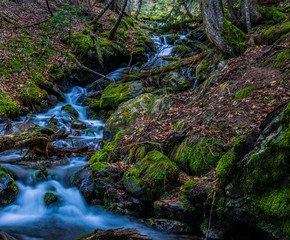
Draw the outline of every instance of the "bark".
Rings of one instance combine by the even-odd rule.
[[[141,80],[148,77],[170,71],[174,70],[178,68],[183,67],[187,65],[191,64],[198,60],[202,58],[204,56],[201,54],[200,54],[187,58],[183,59],[179,61],[173,62],[165,66],[164,66],[150,70],[144,71],[140,73],[129,75],[125,79],[130,81],[133,80]]]
[[[222,35],[222,31],[224,27],[225,22],[224,21],[224,17],[223,8],[221,0],[201,0],[201,6],[203,17],[203,22],[208,39],[217,47],[223,52],[231,56],[235,56],[234,51],[225,41],[223,36]]]
[[[245,17],[245,21],[248,35],[249,34],[251,34],[251,22],[250,15],[249,11],[248,0],[244,0]]]
[[[143,0],[139,0],[138,5],[138,7],[136,12],[134,16],[134,19],[137,19],[140,13],[142,5]]]
[[[112,40],[113,40],[116,32],[119,26],[125,11],[128,1],[129,0],[123,0],[123,5],[118,17],[118,18],[114,26],[110,32],[109,39]]]
[[[242,1],[241,2],[241,12],[240,25],[241,25],[245,28],[243,29],[247,29],[247,21],[249,21],[250,25],[253,26],[257,25],[261,20],[262,19],[260,14],[257,9],[258,0],[244,0]],[[248,18],[250,19],[247,19],[247,15],[248,13]]]
[[[46,4],[49,12],[52,18],[54,16],[51,10],[48,0],[46,0]]]
[[[235,24],[239,23],[238,22],[237,17],[234,11],[234,2],[235,1],[231,0],[226,1],[228,2],[228,9],[230,17],[230,20]]]
[[[114,1],[115,0],[109,0],[101,12],[93,19],[92,24],[97,23],[98,21],[109,8],[112,4]]]

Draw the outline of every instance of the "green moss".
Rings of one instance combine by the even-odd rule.
[[[107,169],[108,167],[109,166],[100,162],[97,162],[91,165],[92,172],[93,171],[94,172]]]
[[[261,6],[258,5],[257,8],[260,13],[264,19],[266,19],[268,21],[272,21],[276,24],[281,22],[285,20],[287,17],[287,15],[281,12],[275,8],[271,7],[273,8]]]
[[[18,91],[19,96],[22,101],[27,103],[31,103],[40,104],[42,100],[44,100],[48,95],[46,91],[39,88],[32,82],[26,82],[26,86],[22,89]]]
[[[74,49],[76,54],[82,56],[86,54],[94,45],[93,46],[93,41],[89,35],[81,34],[76,34],[74,35],[70,35],[66,36],[65,41],[69,44],[72,49]]]
[[[46,89],[54,87],[52,86],[54,85],[50,82],[46,81],[43,75],[39,73],[38,74],[34,71],[33,71],[29,74],[32,76],[32,80],[39,88]]]
[[[254,197],[253,204],[261,211],[266,215],[277,219],[286,218],[290,216],[290,204],[289,206],[290,198],[290,191],[289,184],[284,184],[284,186],[279,189],[275,189],[275,190],[269,192],[269,191],[261,196]]]
[[[264,66],[268,66],[271,62],[271,58],[267,58],[264,62]]]
[[[234,100],[236,100],[236,101],[250,96],[251,92],[255,89],[253,86],[250,86],[246,88],[236,92],[234,96]]]
[[[53,193],[49,192],[45,193],[45,194],[43,198],[45,204],[48,208],[51,204],[58,202],[56,201],[59,201],[59,197]]]
[[[192,146],[187,138],[182,144],[180,144],[174,153],[174,161],[179,165],[181,169],[185,171],[189,174],[200,175],[212,169],[216,164],[220,156],[220,153],[212,149],[217,140],[209,138],[207,139],[203,139],[198,142]]]
[[[191,180],[188,181],[184,183],[186,184],[183,185],[182,198],[182,203],[185,209],[191,212],[192,214],[195,210],[195,207],[191,205],[188,199],[188,190],[195,188],[197,185],[197,183],[195,183]]]
[[[280,122],[286,127],[290,125],[290,104],[289,102],[286,108],[283,112],[281,117]]]
[[[127,134],[128,131],[127,130],[123,130],[119,132],[118,132],[115,137],[113,141],[104,145],[103,149],[100,149],[102,150],[96,152],[90,159],[89,162],[93,164],[93,163],[100,162],[104,162],[109,161],[113,162],[116,160],[118,160],[117,156],[121,153],[121,149],[119,148],[118,147],[118,142],[120,139],[122,137]]]
[[[222,217],[224,215],[224,211],[226,206],[225,205],[225,199],[226,198],[222,197],[218,200],[216,207],[216,212],[218,216],[218,217]]]
[[[274,26],[269,29],[264,33],[264,37],[268,44],[271,44],[278,40],[279,38],[285,34],[289,34],[290,30],[290,21],[283,23],[279,25]]]
[[[242,140],[240,139],[236,141],[231,149],[226,153],[225,153],[219,161],[216,169],[216,173],[220,183],[223,184],[227,183],[228,182],[234,178],[233,176],[234,174],[234,167],[240,158],[238,153],[236,152],[236,148],[238,145]]]
[[[138,47],[137,49],[132,52],[132,54],[137,55],[141,55],[145,53],[145,49],[142,47]]]
[[[104,108],[117,108],[120,103],[126,100],[130,97],[130,95],[137,93],[142,89],[142,85],[140,81],[136,82],[132,82],[117,84],[111,84],[106,87],[101,97],[100,107]]]
[[[63,106],[63,107],[60,109],[69,113],[76,118],[80,115],[79,114],[72,106],[68,104],[68,105]]]
[[[19,116],[20,116],[21,107],[20,106],[17,102],[8,97],[0,97],[0,115],[1,117],[6,116],[13,119],[18,117]]]
[[[235,55],[239,55],[245,51],[246,45],[246,36],[244,32],[243,32],[229,21],[225,18],[224,19],[224,26],[221,32],[225,42],[233,49]]]
[[[278,68],[285,63],[288,63],[290,60],[290,49],[285,49],[279,53],[274,64],[274,67],[277,68]]]
[[[128,24],[134,27],[135,26],[135,22],[132,18],[128,18],[127,21]]]
[[[179,174],[179,170],[178,166],[167,157],[161,153],[157,151],[150,151],[143,160],[125,173],[124,178],[132,178],[138,186],[146,189],[147,195],[146,200],[155,199],[162,195],[167,188],[174,184],[177,179]]]
[[[182,54],[189,53],[191,50],[191,48],[186,46],[180,45],[175,45],[173,49],[173,53],[177,53]]]

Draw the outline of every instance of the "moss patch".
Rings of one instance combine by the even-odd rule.
[[[109,166],[100,162],[97,162],[91,165],[92,172],[93,171],[94,172],[107,169],[108,167]]]
[[[61,109],[62,110],[67,112],[76,118],[80,115],[79,114],[72,106],[68,104],[68,105],[63,106]]]
[[[267,20],[268,21],[272,21],[274,23],[280,23],[286,19],[287,15],[281,12],[275,8],[271,7],[273,8],[268,7],[260,6],[258,4],[257,9],[259,11],[263,18]]]
[[[285,49],[279,53],[276,59],[274,66],[275,68],[279,68],[282,65],[289,62],[290,60],[290,49]]]
[[[289,34],[290,30],[290,21],[283,23],[279,25],[276,25],[272,27],[266,31],[265,30],[264,37],[265,41],[269,44],[271,44],[278,40],[281,37],[285,34]]]
[[[234,100],[239,100],[250,96],[251,92],[255,89],[254,88],[253,86],[250,86],[246,88],[236,92],[234,96]]]

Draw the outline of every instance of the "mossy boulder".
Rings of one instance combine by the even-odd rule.
[[[100,162],[97,162],[93,164],[92,163],[91,168],[93,172],[100,171],[104,170],[108,168],[108,165]]]
[[[145,92],[145,90],[142,82],[140,81],[134,81],[132,82],[116,84],[111,84],[105,88],[105,89],[102,94],[101,98],[100,107],[103,108],[116,109],[120,103],[133,98]]]
[[[262,17],[268,21],[271,21],[276,24],[279,23],[280,23],[286,19],[287,17],[288,16],[284,13],[273,7],[270,7],[260,6],[258,4],[257,9],[260,13]]]
[[[146,93],[139,96],[121,104],[119,106],[116,112],[114,112],[108,120],[107,120],[104,131],[109,135],[114,135],[121,130],[123,130],[135,123],[136,118],[139,116],[141,111],[146,110],[149,104],[153,101],[155,97],[151,94],[150,93]]]
[[[285,49],[281,51],[278,55],[274,64],[275,69],[276,68],[280,68],[279,67],[285,64],[289,64],[290,62],[290,49]]]
[[[90,56],[89,58],[91,59],[91,54],[93,53],[89,53],[93,47],[94,46],[92,38],[91,39],[90,35],[84,34],[76,34],[72,35],[69,35],[65,37],[65,40],[70,47],[72,49],[73,49],[75,54],[79,56],[81,60],[85,61],[88,56]]]
[[[187,54],[191,52],[191,48],[187,46],[181,45],[175,45],[172,52],[174,54]]]
[[[186,138],[181,144],[177,146],[177,148],[173,151],[172,158],[177,164],[180,168],[189,174],[197,175],[201,175],[209,171],[216,166],[217,163],[222,154],[222,150],[217,148],[219,142],[215,139],[210,138],[204,139],[200,139],[197,143],[192,143],[192,140],[190,138]]]
[[[190,84],[190,83],[185,77],[180,74],[176,72],[172,71],[173,72],[169,72],[163,79],[162,82],[165,87],[173,89],[175,91],[183,91],[189,89],[191,85]]]
[[[166,36],[166,38],[167,44],[172,45],[178,40],[180,39],[180,36],[177,34],[172,34],[174,35],[170,35]]]
[[[6,116],[10,118],[14,119],[20,116],[21,107],[20,106],[16,101],[7,96],[8,94],[7,95],[3,93],[2,95],[0,90],[0,117],[2,117]]]
[[[267,42],[265,43],[271,44],[277,41],[277,39],[279,43],[280,38],[283,38],[283,36],[288,34],[289,36],[290,28],[290,21],[277,25],[274,26],[265,31],[261,39],[256,39],[257,43],[262,43]]]
[[[59,202],[60,198],[60,197],[55,194],[51,192],[47,192],[47,194],[46,192],[43,199],[46,206],[46,207],[50,207],[54,206]]]
[[[67,112],[73,116],[73,117],[77,118],[79,115],[79,114],[76,110],[75,108],[74,108],[69,104],[64,106],[60,109]]]
[[[145,201],[151,201],[158,198],[160,196],[175,183],[179,175],[179,168],[174,162],[170,161],[168,157],[159,152],[154,150],[148,153],[145,158],[138,163],[132,168],[127,171],[124,175],[123,179],[123,183],[126,190],[133,195]]]
[[[18,194],[19,190],[19,189],[14,180],[7,170],[6,168],[1,165],[0,166],[0,207],[3,207],[7,205],[12,203],[16,198]]]

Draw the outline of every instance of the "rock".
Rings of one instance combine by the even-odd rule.
[[[226,193],[227,196],[235,199],[241,197],[242,195],[242,193],[239,187],[235,186],[231,183],[232,184],[227,185],[225,189]]]
[[[181,201],[175,201],[169,200],[171,201],[165,200],[159,200],[154,202],[154,213],[157,218],[163,218],[180,221],[188,223],[194,222],[191,216],[191,213],[185,209]]]
[[[21,132],[29,128],[35,127],[39,126],[37,125],[32,122],[21,122],[23,123],[18,123],[13,126],[12,131],[14,133]]]
[[[131,194],[136,197],[140,197],[138,198],[145,196],[146,192],[147,191],[143,188],[138,186],[134,179],[132,178],[125,178],[123,181],[124,186],[127,191]]]
[[[146,93],[148,94],[143,94],[135,98],[123,103],[118,107],[117,111],[113,113],[107,121],[105,127],[104,132],[105,132],[104,136],[113,136],[121,130],[125,129],[129,126],[135,123],[136,119],[140,114],[141,111],[145,110],[148,106],[154,99],[155,98],[152,94]],[[107,140],[106,138],[103,139]]]
[[[48,104],[48,108],[52,108],[52,107],[56,106],[59,101],[59,99],[54,95],[48,95],[48,100],[47,98]]]
[[[71,185],[75,187],[80,190],[85,199],[88,203],[92,202],[95,198],[95,188],[94,177],[93,177],[91,169],[88,167],[86,167],[73,174],[70,179]]]
[[[172,52],[174,54],[187,54],[191,52],[191,48],[183,45],[175,45]]]
[[[162,82],[165,87],[171,88],[175,91],[182,91],[186,90],[190,88],[190,82],[183,76],[176,72],[174,72],[172,71],[163,78]]]
[[[89,98],[94,98],[99,100],[100,99],[103,92],[103,90],[96,90],[98,91],[89,92],[87,96]]]
[[[3,207],[7,205],[12,203],[16,198],[18,194],[19,189],[14,180],[8,172],[7,169],[0,165],[0,207]]]
[[[83,122],[79,120],[73,120],[71,124],[71,127],[74,129],[86,129],[87,128],[86,123]]]
[[[184,223],[174,220],[162,219],[158,219],[150,218],[145,221],[145,223],[151,227],[155,228],[159,231],[161,231],[171,233],[179,233],[177,234],[185,233],[189,233],[193,231],[191,227]]]
[[[212,224],[209,230],[207,224],[206,225],[202,225],[201,229],[204,236],[207,236],[207,239],[218,240],[224,239],[225,236],[227,232],[227,228],[223,226],[215,226],[215,224],[214,223],[210,223]]]
[[[59,101],[65,101],[65,97],[62,91],[61,91],[55,84],[51,90],[50,88],[51,93],[56,96]]]
[[[67,112],[76,118],[80,115],[79,114],[75,109],[76,108],[74,108],[69,104],[64,106],[60,109],[63,111],[66,111]]]
[[[56,205],[59,202],[60,198],[60,197],[51,192],[47,192],[46,194],[45,192],[44,198],[44,202],[47,207],[51,207]]]
[[[144,93],[145,91],[143,84],[141,81],[135,81],[133,82],[124,83],[116,84],[110,84],[110,85],[106,87],[102,94],[101,98],[100,107],[103,108],[116,109],[120,103],[124,102]]]
[[[172,45],[174,45],[175,42],[180,39],[180,36],[177,34],[174,34],[166,36],[166,38],[167,44]]]
[[[131,189],[141,189],[136,188],[132,182],[133,180],[138,187],[146,190],[146,196],[141,198],[142,201],[150,202],[156,199],[163,194],[164,191],[172,186],[176,181],[179,175],[179,170],[178,166],[167,157],[161,153],[157,151],[152,151],[147,154],[145,158],[138,163],[124,174],[123,181],[126,190],[133,192],[138,192]]]

